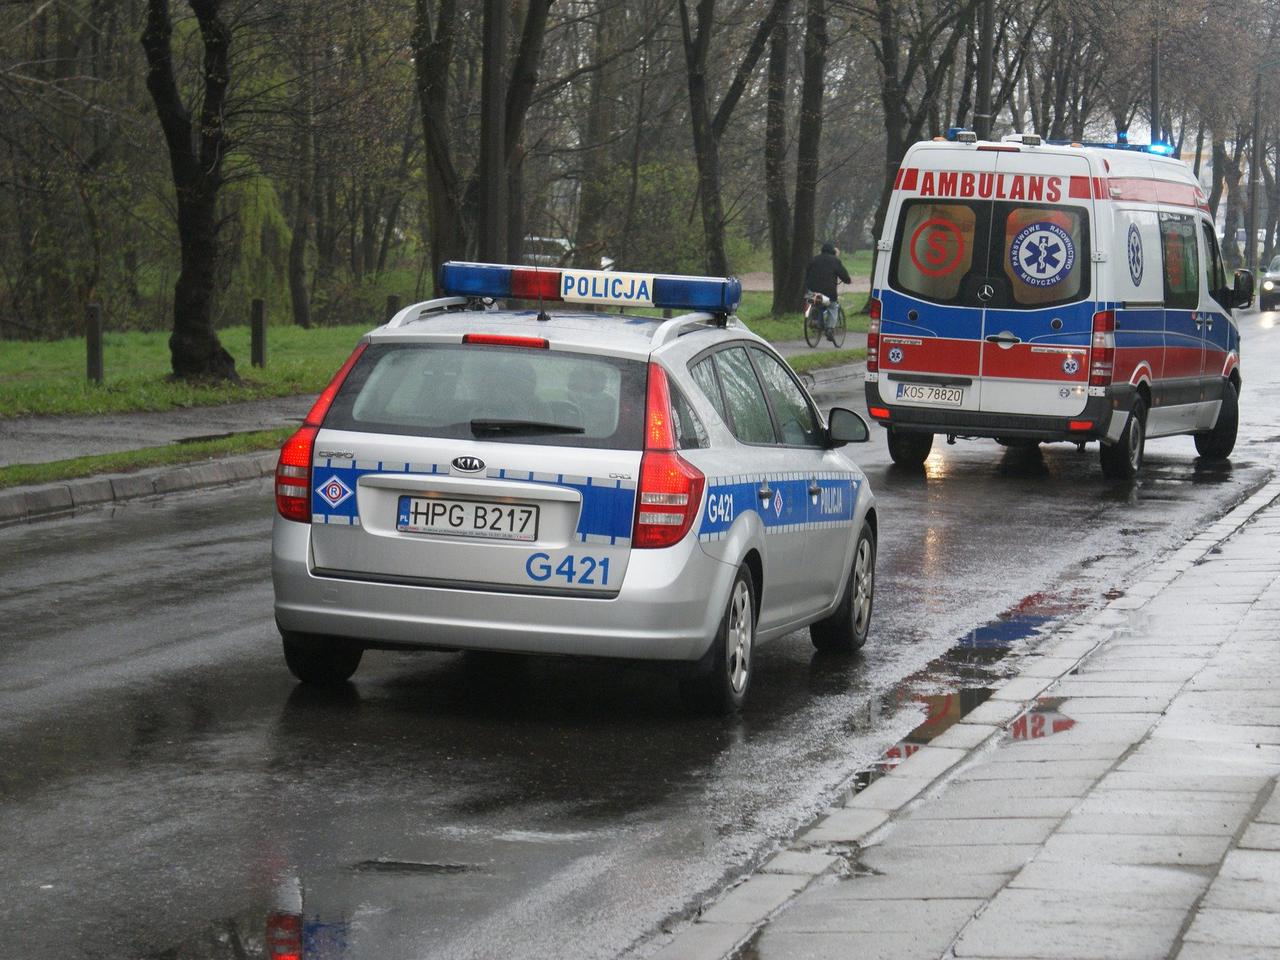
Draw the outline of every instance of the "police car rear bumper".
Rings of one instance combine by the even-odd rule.
[[[371,648],[467,649],[524,653],[694,662],[704,656],[716,634],[736,569],[707,556],[692,536],[672,548],[632,551],[621,590],[612,597],[571,596],[508,592],[493,584],[481,589],[373,581],[313,570],[310,564],[310,525],[275,518],[272,568],[277,622],[282,629],[351,639]]]
[[[1088,398],[1082,411],[1073,418],[958,410],[943,408],[890,404],[881,397],[877,383],[866,383],[867,406],[888,409],[889,417],[873,417],[884,426],[907,432],[946,434],[970,437],[1032,439],[1076,442],[1110,437],[1114,409],[1126,409],[1121,398],[1108,392],[1108,396]],[[1080,427],[1085,421],[1092,425],[1086,429]]]

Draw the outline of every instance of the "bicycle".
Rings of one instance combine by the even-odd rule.
[[[823,337],[827,336],[837,349],[844,343],[847,330],[845,314],[841,305],[836,301],[836,318],[830,330],[826,330],[825,316],[830,300],[826,295],[814,292],[808,292],[805,297],[804,320],[804,336],[809,347],[816,348]]]

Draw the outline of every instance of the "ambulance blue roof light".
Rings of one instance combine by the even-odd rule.
[[[1174,146],[1163,142],[1154,142],[1150,144],[1129,143],[1125,137],[1121,136],[1116,142],[1090,141],[1050,140],[1044,141],[1048,144],[1070,146],[1077,146],[1134,152],[1142,152],[1165,156],[1179,157],[1180,155]]]
[[[629,307],[705,311],[718,314],[732,313],[741,302],[741,282],[735,278],[696,277],[646,274],[567,268],[545,268],[450,261],[441,265],[438,286],[442,294],[472,297],[507,298]]]

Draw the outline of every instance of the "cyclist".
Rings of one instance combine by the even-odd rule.
[[[825,336],[834,344],[833,329],[839,314],[837,283],[842,282],[849,285],[852,281],[849,274],[839,257],[839,250],[832,242],[824,242],[821,247],[821,252],[812,258],[806,268],[805,285],[807,291],[822,294],[827,297],[827,305],[823,315]]]

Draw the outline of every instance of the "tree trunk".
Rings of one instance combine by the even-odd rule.
[[[773,284],[772,315],[778,316],[797,308],[797,304],[786,300],[786,285],[792,226],[790,205],[786,195],[786,104],[789,33],[785,19],[775,27],[771,40],[768,74],[764,161],[767,215],[769,224]]]
[[[609,156],[605,142],[609,128],[612,72],[604,61],[608,54],[610,13],[603,9],[598,13],[595,26],[594,60],[601,66],[592,74],[583,150],[584,154],[579,197],[578,222],[574,243],[575,261],[580,267],[599,267],[599,257],[605,253],[604,218],[608,197],[606,178]]]
[[[824,75],[828,42],[825,0],[808,0],[804,61],[798,134],[796,184],[794,206],[792,248],[784,295],[788,302],[799,304],[803,297],[805,268],[815,251],[815,201],[823,116]]]
[[[311,46],[305,29],[300,36],[300,49],[299,78],[301,82],[301,113],[298,119],[298,149],[292,230],[288,262],[288,278],[293,318],[296,325],[306,329],[311,328],[310,291],[306,273],[306,256],[310,226],[314,169],[314,147]]]
[[[174,74],[171,46],[172,28],[167,0],[148,0],[146,25],[141,39],[148,65],[147,86],[155,104],[168,149],[177,203],[181,266],[174,292],[174,327],[169,341],[173,374],[179,378],[207,377],[238,380],[233,357],[222,347],[213,326],[213,300],[219,252],[217,238],[219,223],[216,212],[217,194],[223,182],[222,165],[227,149],[224,111],[229,77],[230,30],[220,17],[221,0],[191,0],[203,43],[203,102],[197,127],[182,101]]]

